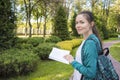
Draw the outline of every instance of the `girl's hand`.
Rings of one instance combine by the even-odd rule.
[[[72,55],[65,55],[64,57],[70,64],[73,60],[74,62],[74,59]]]

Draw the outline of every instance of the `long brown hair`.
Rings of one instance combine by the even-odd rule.
[[[83,11],[81,12],[77,15],[83,14],[89,23],[94,22],[94,16],[92,12],[88,11]],[[92,28],[93,33],[97,36],[100,42],[100,45],[103,50],[102,41],[100,37],[99,33],[94,23],[94,26]]]

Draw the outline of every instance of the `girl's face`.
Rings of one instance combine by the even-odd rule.
[[[86,15],[81,14],[79,15],[77,15],[76,20],[76,26],[75,26],[78,33],[79,34],[87,35],[86,34],[88,35],[92,30],[92,24],[88,22],[88,21],[85,16]]]

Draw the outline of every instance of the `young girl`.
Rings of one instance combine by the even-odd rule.
[[[67,55],[64,57],[73,67],[75,69],[73,75],[73,79],[71,80],[91,80],[95,79],[97,71],[97,61],[98,55],[102,50],[102,44],[100,40],[100,38],[97,31],[94,21],[94,17],[92,13],[89,11],[84,11],[80,13],[79,13],[76,18],[76,26],[75,26],[78,33],[78,34],[82,34],[84,39],[80,46],[79,47],[76,53],[75,61],[74,58],[73,59],[72,55]],[[97,46],[95,45],[98,44]]]

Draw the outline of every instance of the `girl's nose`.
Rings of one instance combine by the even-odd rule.
[[[80,28],[80,24],[78,24],[77,23],[76,28]]]

